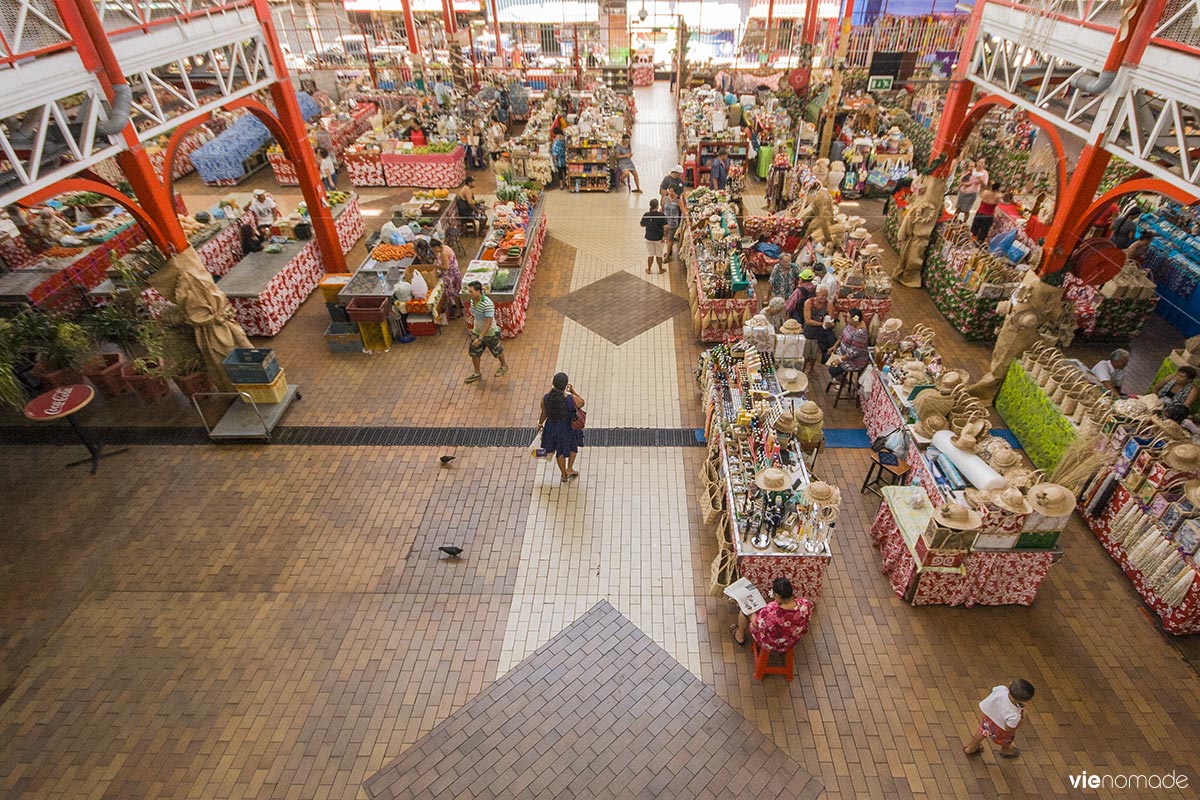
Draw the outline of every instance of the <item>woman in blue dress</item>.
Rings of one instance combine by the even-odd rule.
[[[538,427],[542,434],[541,446],[547,453],[554,452],[561,476],[563,482],[576,478],[579,474],[573,467],[577,452],[583,441],[583,431],[573,428],[577,413],[585,404],[584,399],[576,394],[565,373],[560,372],[553,377],[551,390],[543,397]]]

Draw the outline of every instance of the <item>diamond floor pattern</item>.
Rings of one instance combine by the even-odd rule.
[[[687,301],[625,271],[619,271],[550,302],[552,307],[618,347],[688,309]]]

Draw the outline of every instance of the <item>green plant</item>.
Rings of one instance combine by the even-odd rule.
[[[118,297],[113,301],[90,310],[82,317],[82,323],[97,341],[107,341],[119,346],[126,355],[130,355],[132,346],[139,342],[139,325],[143,319],[140,305],[128,298]]]
[[[135,374],[155,378],[162,378],[167,377],[165,368],[161,360],[152,358],[139,358],[130,361],[130,368]]]
[[[0,403],[18,410],[24,406],[27,397],[23,386],[18,378],[18,372],[24,360],[20,343],[12,321],[0,318]]]
[[[94,355],[94,342],[87,329],[78,323],[33,311],[19,315],[11,321],[11,330],[15,336],[16,347],[34,353],[48,370],[77,369]]]
[[[166,375],[170,377],[177,377],[205,371],[207,366],[195,338],[194,330],[186,326],[165,326],[161,334],[161,349]]]

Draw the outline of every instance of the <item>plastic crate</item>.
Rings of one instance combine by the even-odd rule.
[[[353,276],[349,275],[333,274],[335,275],[327,275],[320,280],[319,285],[326,303],[335,303],[339,302],[339,294],[351,280]]]
[[[350,323],[351,321],[344,305],[334,302],[327,302],[326,307],[332,322],[339,323]]]
[[[330,352],[339,353],[361,353],[363,349],[363,343],[358,324],[350,322],[334,322],[327,327],[324,336]]]
[[[260,385],[273,383],[282,371],[272,349],[260,348],[235,348],[222,362],[232,384],[255,384]]]
[[[364,352],[387,352],[390,348],[392,341],[390,325],[386,322],[359,322],[358,326],[362,341]]]
[[[281,369],[275,379],[269,384],[234,384],[234,390],[249,395],[250,399],[244,396],[239,399],[246,403],[253,402],[259,404],[274,404],[282,401],[287,392],[286,375]]]
[[[409,314],[406,320],[406,327],[409,333],[414,336],[429,336],[436,335],[439,331],[439,326],[435,324],[432,315],[424,314]]]
[[[347,314],[350,321],[361,323],[386,323],[390,306],[393,298],[386,296],[354,297],[346,307]]]

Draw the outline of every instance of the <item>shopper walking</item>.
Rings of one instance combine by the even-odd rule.
[[[673,188],[669,188],[663,206],[663,211],[667,221],[665,261],[669,262],[672,258],[676,236],[682,221],[682,210],[679,197]]]
[[[966,219],[972,210],[981,188],[989,184],[989,175],[986,169],[986,162],[984,158],[979,158],[973,166],[969,164],[959,184],[955,218]]]
[[[973,755],[981,752],[983,739],[990,739],[1000,747],[1000,756],[1015,759],[1021,752],[1013,743],[1016,731],[1024,719],[1024,706],[1033,698],[1035,691],[1031,683],[1023,679],[1016,679],[1008,686],[996,686],[979,704],[982,716],[977,732],[963,748],[964,754]]]
[[[558,134],[552,134],[552,141],[550,149],[552,160],[554,176],[559,182],[559,188],[563,190],[568,190],[567,173],[567,151],[565,137]]]
[[[583,431],[579,424],[579,414],[585,406],[585,400],[576,393],[566,373],[559,372],[553,377],[551,390],[543,396],[538,426],[541,436],[541,448],[548,453],[553,452],[564,483],[575,478],[580,474],[573,467],[579,448],[583,442]]]
[[[322,184],[328,192],[336,190],[338,176],[336,163],[329,150],[320,147],[317,152],[320,158],[319,171]]]
[[[500,330],[495,319],[495,309],[493,301],[484,294],[482,284],[478,281],[473,281],[468,284],[468,291],[471,302],[471,310],[474,322],[468,350],[473,366],[473,373],[465,379],[464,383],[471,384],[481,380],[481,356],[486,348],[499,362],[500,366],[495,373],[496,378],[507,374],[508,366],[504,353]]]
[[[650,274],[655,261],[657,260],[660,273],[666,272],[663,254],[663,241],[668,218],[659,209],[659,203],[658,199],[651,199],[650,204],[650,210],[643,215],[640,224],[645,230],[645,238],[648,257],[646,273]]]

